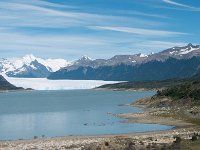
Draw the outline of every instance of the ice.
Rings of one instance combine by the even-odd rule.
[[[10,83],[18,87],[29,88],[31,88],[37,90],[64,90],[81,89],[90,89],[106,84],[118,83],[119,82],[111,81],[91,80],[49,80],[45,78],[16,78],[8,77],[4,76]]]

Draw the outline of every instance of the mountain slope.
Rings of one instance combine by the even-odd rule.
[[[130,55],[116,55],[110,59],[104,60],[102,59],[92,60],[86,57],[79,60],[75,62],[71,65],[63,68],[49,75],[47,79],[72,79],[77,80],[81,79],[86,80],[105,80],[128,81],[161,80],[165,79],[190,77],[199,72],[200,64],[200,45],[195,46],[191,44],[187,45],[182,47],[174,47],[155,54],[147,55],[140,54]]]
[[[131,55],[117,55],[109,59],[99,59],[93,60],[90,58],[86,56],[84,56],[80,59],[75,61],[66,67],[64,68],[69,71],[70,71],[78,69],[80,67],[87,67],[96,68],[106,66],[114,66],[122,64],[131,65],[136,65],[146,63],[148,62],[157,60],[158,61],[164,61],[170,58],[181,59],[187,59],[191,58],[195,56],[200,56],[200,45],[193,46],[191,43],[187,45],[182,47],[173,47],[166,50],[162,51],[158,53],[148,55],[140,54],[142,53]]]
[[[25,64],[20,68],[19,68],[14,71],[8,71],[6,74],[10,77],[18,77],[33,78],[40,78],[48,76],[50,73],[51,72],[47,69],[48,68],[38,62],[39,61],[35,60],[33,61],[29,64],[30,65]]]
[[[148,55],[146,55],[139,53],[141,54],[127,55],[116,55],[113,57],[109,59],[97,59],[93,60],[90,58],[86,56],[84,56],[81,58],[75,61],[70,65],[66,67],[63,68],[66,69],[69,71],[75,70],[79,68],[80,67],[87,67],[96,68],[106,66],[114,66],[122,64],[132,65],[141,64],[147,57],[148,59]]]
[[[19,90],[24,88],[20,88],[15,86],[11,84],[1,75],[0,76],[0,91],[11,90]]]
[[[170,58],[181,59],[187,59],[191,58],[195,56],[200,56],[200,45],[196,45],[196,46],[191,44],[190,42],[188,45],[181,47],[173,47],[152,55],[145,60],[145,62],[151,61],[153,60],[164,61],[169,58],[172,57]]]
[[[114,66],[104,66],[96,68],[88,67],[79,67],[78,69],[70,71],[64,68],[56,72],[51,74],[48,78],[49,79],[71,79],[80,80],[78,79],[85,80],[104,80],[125,81],[140,81],[161,80],[175,78],[183,78],[190,77],[200,72],[200,57],[192,57],[194,58],[186,59],[180,59],[170,58],[163,62],[161,61],[157,61],[157,60],[138,65],[128,65],[122,64]]]
[[[146,55],[142,54],[126,55],[117,55],[109,59],[97,59],[93,60],[86,56],[72,62],[67,61],[63,59],[44,59],[38,58],[32,55],[27,55],[22,58],[4,59],[0,60],[0,73],[3,73],[11,77],[27,77],[36,78],[47,77],[50,79],[85,79],[89,80],[93,79],[108,80],[121,80],[130,81],[151,80],[158,79],[158,80],[171,78],[176,77],[188,77],[192,75],[197,72],[199,66],[196,64],[198,60],[195,61],[191,59],[194,57],[200,57],[200,45],[195,45],[189,44],[182,47],[173,47],[155,54]],[[184,61],[188,61],[188,63],[195,63],[194,65],[188,64],[186,66],[182,65],[187,63]],[[186,67],[190,67],[191,73],[187,73]]]
[[[99,87],[96,88],[99,89],[103,89],[120,90],[153,90],[160,90],[165,89],[171,87],[179,86],[184,84],[196,82],[200,83],[200,74],[195,74],[197,75],[190,77],[192,78],[187,78],[181,79],[177,78],[165,80],[155,81],[157,80],[152,81],[148,81],[130,82],[125,82],[110,84],[103,85]]]
[[[32,55],[27,55],[21,58],[2,59],[0,62],[0,73],[3,73],[11,77],[47,77],[50,73],[58,70],[63,67],[65,67],[71,63],[63,59],[44,59],[38,58],[31,54]]]

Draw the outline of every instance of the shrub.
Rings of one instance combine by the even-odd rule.
[[[193,135],[191,140],[194,141],[196,141],[198,139],[197,136],[198,135]]]
[[[176,135],[174,143],[175,142],[176,143],[180,143],[181,141],[181,137],[177,136]]]
[[[105,146],[109,146],[109,143],[107,142],[105,142]]]

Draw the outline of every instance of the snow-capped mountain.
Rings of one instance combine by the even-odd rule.
[[[91,80],[109,80],[124,81],[128,80],[128,81],[151,80],[166,79],[180,77],[189,77],[196,74],[200,72],[200,45],[195,46],[191,44],[181,47],[173,47],[163,51],[156,53],[148,55],[141,54],[127,55],[117,55],[107,60],[103,59],[99,59],[93,60],[85,58],[79,60],[75,63],[69,66],[63,68],[58,71],[51,73],[48,77],[48,79],[52,79],[56,80],[56,79]]]
[[[38,58],[31,54],[29,55],[27,55],[21,58],[12,58],[4,59],[0,60],[0,72],[7,75],[7,76],[14,77],[46,77],[52,72],[54,72],[58,70],[71,64],[72,63],[63,59],[46,59]]]
[[[196,46],[191,44],[190,42],[187,46],[181,47],[174,47],[166,50],[161,53],[168,53],[168,54],[178,58],[186,57],[189,58],[187,57],[191,57],[195,56],[200,55],[200,45],[196,45]]]
[[[0,73],[6,74],[7,75],[11,77],[48,77],[52,72],[56,72],[59,70],[62,76],[62,71],[67,72],[74,71],[82,67],[82,68],[87,67],[91,68],[96,69],[100,67],[112,66],[116,66],[121,64],[126,65],[130,65],[132,66],[144,64],[153,61],[159,61],[164,62],[170,58],[174,58],[179,60],[184,59],[189,59],[193,57],[194,56],[200,56],[200,45],[196,45],[188,44],[188,45],[181,47],[173,47],[165,50],[158,53],[153,53],[149,55],[141,54],[142,53],[130,55],[116,55],[113,57],[109,59],[96,59],[94,60],[89,57],[85,56],[84,56],[77,60],[70,62],[63,59],[44,59],[36,57],[33,55],[27,55],[21,58],[14,58],[4,59],[0,60]]]
[[[164,61],[170,57],[178,59],[187,59],[191,58],[195,56],[200,56],[200,45],[192,45],[190,42],[188,45],[181,47],[173,47],[165,50],[158,53],[156,53],[148,57],[149,58],[144,61],[146,62],[154,60],[163,61]]]
[[[81,58],[75,61],[74,61],[73,65],[87,65],[91,63],[93,61],[90,57],[86,56],[82,56]]]
[[[77,60],[72,63],[66,67],[62,68],[63,69],[67,69],[69,71],[75,70],[79,68],[80,67],[86,67],[97,68],[103,66],[113,66],[121,64],[133,65],[142,63],[147,57],[148,59],[148,55],[143,54],[139,53],[140,54],[128,55],[116,55],[113,57],[109,59],[96,59],[94,60],[87,56],[84,56]]]
[[[85,55],[83,56],[79,59],[71,62],[71,64],[65,67],[62,68],[67,68],[69,70],[74,70],[80,67],[81,66],[86,67],[90,66],[93,67],[94,66],[94,62],[97,60],[93,60],[89,57]]]
[[[109,58],[105,64],[106,65],[110,66],[122,64],[133,65],[142,63],[147,57],[148,59],[148,55],[143,54],[139,53],[140,54],[128,55],[117,55],[113,57],[110,59]]]

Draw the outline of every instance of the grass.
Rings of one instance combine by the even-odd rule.
[[[200,148],[200,139],[199,139],[195,141],[189,140],[182,140],[180,143],[180,149],[183,150],[199,150]]]
[[[186,118],[185,121],[196,125],[200,125],[200,119]]]

